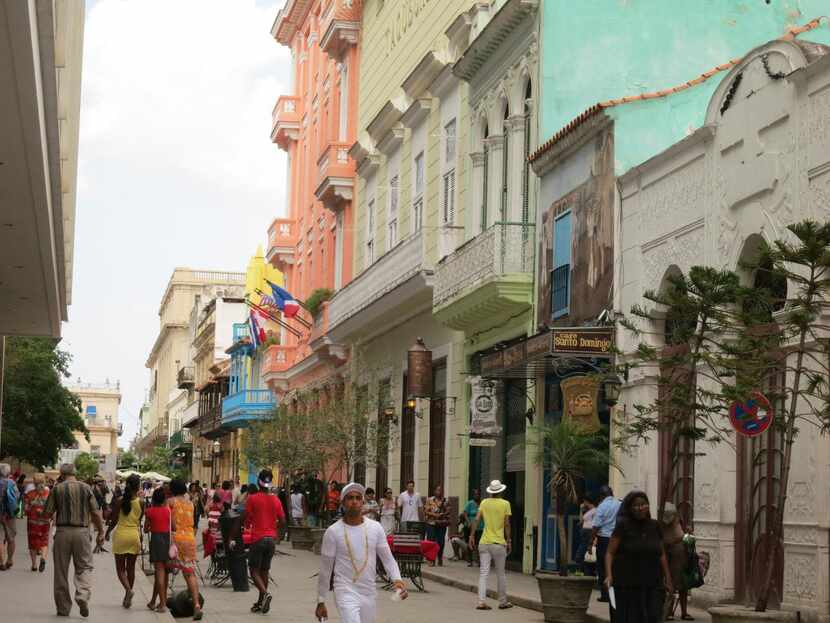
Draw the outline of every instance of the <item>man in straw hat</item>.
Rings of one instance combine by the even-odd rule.
[[[379,523],[362,515],[365,489],[362,485],[352,482],[341,490],[341,502],[345,512],[343,517],[327,529],[322,542],[320,570],[318,580],[318,603],[314,614],[319,621],[327,620],[328,616],[325,600],[333,577],[333,587],[336,603],[342,623],[374,623],[376,606],[376,559],[380,559],[400,598],[405,599],[407,594],[398,566],[387,543],[385,531]]]
[[[475,533],[483,519],[484,530],[478,546],[480,565],[478,610],[489,610],[493,609],[486,602],[487,581],[489,575],[491,560],[495,565],[498,583],[499,609],[511,608],[512,604],[507,600],[506,574],[505,569],[506,559],[511,550],[511,528],[510,524],[511,508],[510,503],[501,497],[508,487],[498,480],[493,480],[486,490],[490,497],[482,501],[474,521],[469,542],[470,549],[475,549]]]

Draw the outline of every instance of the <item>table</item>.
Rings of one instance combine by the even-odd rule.
[[[432,541],[424,540],[420,540],[420,552],[427,561],[432,562],[436,560],[439,549],[438,544]],[[393,548],[393,536],[388,534],[387,541],[393,553],[412,554],[419,552],[413,547],[403,547]]]

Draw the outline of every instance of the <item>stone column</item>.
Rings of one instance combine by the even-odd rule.
[[[482,205],[484,195],[482,187],[483,181],[485,154],[484,150],[479,152],[470,153],[470,157],[472,166],[471,176],[470,201],[469,207],[470,213],[469,223],[471,228],[469,237],[473,238],[487,226],[481,223]]]

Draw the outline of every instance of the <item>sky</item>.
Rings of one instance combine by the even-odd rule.
[[[175,266],[242,272],[259,244],[265,246],[268,226],[274,218],[285,214],[285,155],[270,141],[271,113],[278,96],[287,93],[290,85],[290,54],[270,36],[270,28],[284,0],[88,0],[85,26],[73,290],[68,323],[64,323],[62,348],[73,354],[72,382],[121,381],[122,401],[119,418],[125,429],[118,446],[126,448],[138,430],[138,414],[149,384],[145,362],[159,330],[158,312],[163,292]]]

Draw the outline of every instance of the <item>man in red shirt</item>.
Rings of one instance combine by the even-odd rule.
[[[279,543],[280,530],[285,521],[285,514],[281,503],[277,497],[270,492],[273,476],[271,469],[263,469],[258,476],[258,492],[249,496],[246,502],[243,521],[245,526],[250,526],[252,541],[249,553],[249,565],[252,578],[259,593],[258,601],[251,608],[252,612],[269,613],[272,596],[268,591],[269,572],[272,558],[275,552],[275,545]]]

